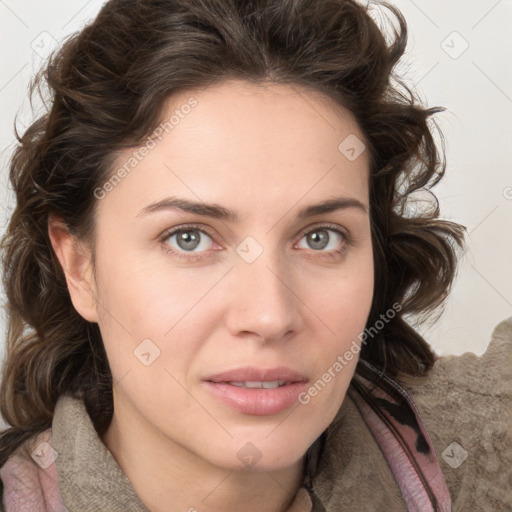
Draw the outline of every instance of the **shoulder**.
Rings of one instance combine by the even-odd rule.
[[[501,322],[493,331],[490,342],[485,353],[479,357],[472,353],[438,358],[427,379],[402,383],[412,397],[426,426],[436,450],[439,461],[452,496],[453,510],[477,510],[510,511],[512,503],[512,317]]]
[[[29,510],[33,512],[65,512],[66,510],[61,498],[55,461],[59,454],[54,450],[52,442],[52,429],[50,428],[32,436],[19,446],[9,457],[5,463],[0,469],[1,495],[0,511],[15,512],[21,510]]]
[[[55,467],[53,463],[54,457],[51,444],[51,428],[33,436],[27,440],[13,452],[6,462],[0,469],[0,479],[2,483],[2,510],[32,510],[36,511],[45,510],[45,505],[48,494],[55,494],[55,490],[51,489],[56,482]]]

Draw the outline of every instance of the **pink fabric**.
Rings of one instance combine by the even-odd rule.
[[[361,362],[366,365],[365,373],[368,378],[357,375],[349,393],[380,447],[400,487],[409,512],[451,512],[451,497],[436,456],[432,442],[415,405],[405,390],[396,382],[367,363]]]
[[[68,512],[62,500],[58,486],[55,459],[58,455],[53,449],[51,442],[51,429],[48,429],[37,436],[31,452],[27,454],[20,450],[13,454],[0,469],[0,477],[4,486],[3,496],[4,510],[8,512]]]

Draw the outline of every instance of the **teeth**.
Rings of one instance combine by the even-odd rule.
[[[282,386],[286,384],[286,381],[278,380],[274,381],[257,381],[229,382],[229,384],[238,387],[255,388],[274,389]]]

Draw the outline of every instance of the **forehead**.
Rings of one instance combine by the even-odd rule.
[[[323,158],[338,157],[339,143],[350,135],[356,135],[362,141],[364,137],[353,115],[333,100],[316,91],[295,85],[269,84],[256,85],[240,80],[230,80],[215,86],[179,94],[169,98],[162,114],[162,125],[172,119],[175,136],[194,134],[202,150],[214,152],[214,147],[219,147],[230,156],[235,156],[244,150],[254,157],[263,158],[265,149],[272,150],[272,156],[281,152],[286,161],[293,161],[294,155],[302,156],[309,154],[318,160],[318,151],[325,153]],[[193,98],[194,108],[187,107]]]
[[[310,202],[340,195],[356,196],[360,201],[367,201],[369,165],[363,135],[351,113],[320,93],[299,87],[273,84],[263,86],[232,80],[209,88],[184,91],[169,98],[161,114],[161,123],[141,147],[124,151],[118,155],[115,168],[128,170],[108,198],[110,203],[123,202],[122,195],[131,195],[130,206],[136,207],[172,194],[224,204],[229,200],[233,208],[253,205],[256,198],[267,205],[286,202],[290,207],[307,195]],[[134,160],[133,153],[144,149],[144,158]],[[348,153],[347,146],[357,152]]]

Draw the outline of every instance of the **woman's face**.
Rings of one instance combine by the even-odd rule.
[[[280,469],[295,464],[332,421],[343,400],[357,361],[357,356],[341,365],[339,356],[359,344],[357,337],[364,328],[371,305],[374,281],[368,193],[369,166],[362,135],[352,116],[321,96],[285,86],[256,87],[240,81],[231,81],[201,91],[174,96],[162,118],[164,123],[141,148],[123,151],[118,158],[115,178],[97,190],[96,272],[97,318],[113,374],[115,415],[125,426],[221,467],[232,468]],[[328,201],[339,201],[336,208],[321,208]]]

